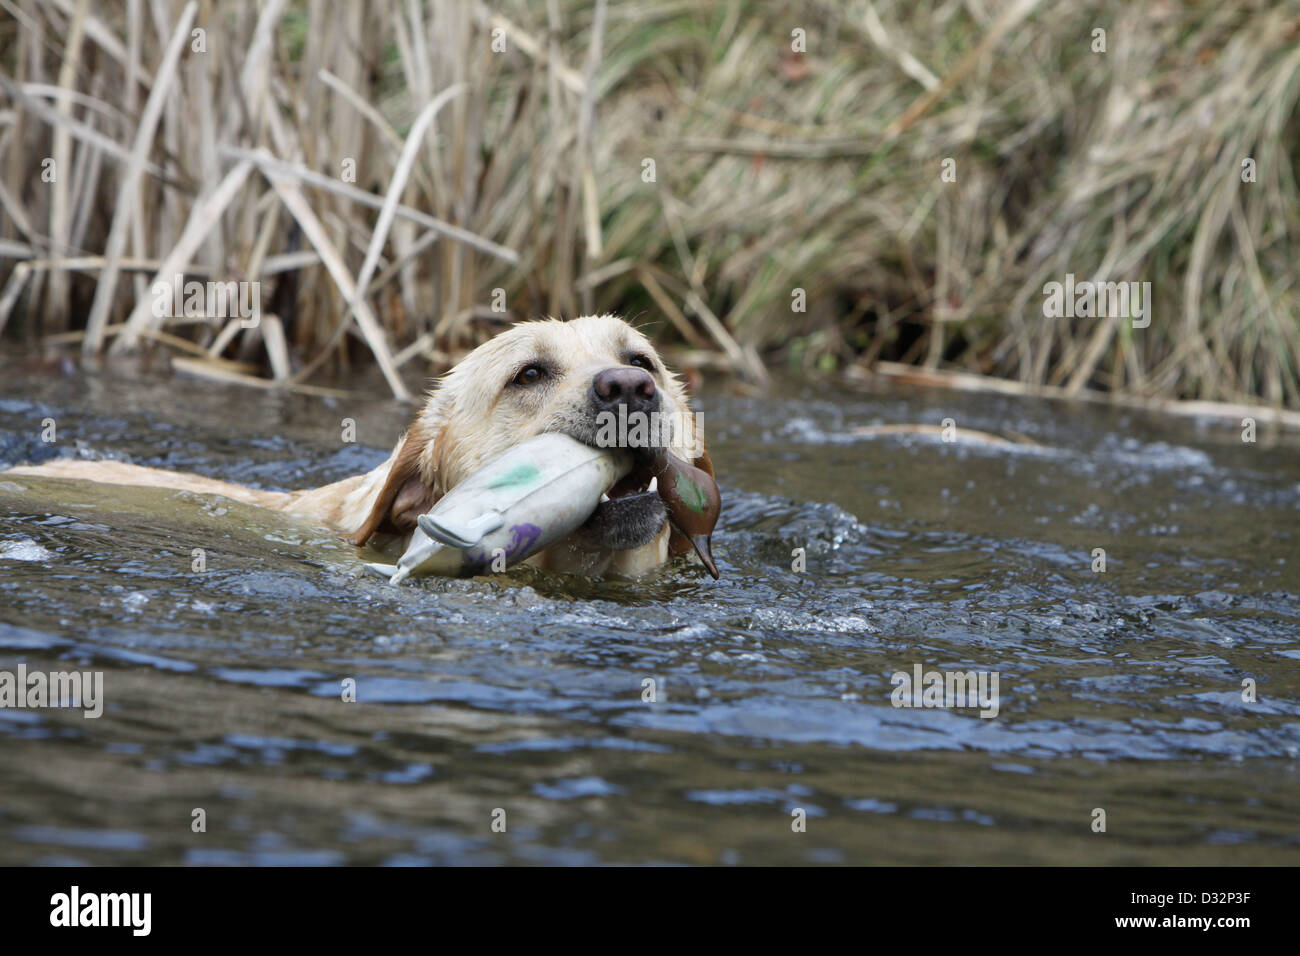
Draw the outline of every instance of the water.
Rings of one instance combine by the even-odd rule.
[[[725,505],[714,547],[723,580],[679,567],[640,584],[545,576],[527,569],[470,581],[428,579],[398,589],[360,573],[351,548],[303,522],[215,498],[0,476],[0,670],[102,670],[107,704],[98,721],[71,710],[0,710],[0,863],[252,864],[571,863],[943,863],[1214,864],[1300,862],[1300,440],[1261,430],[1258,444],[1242,444],[1238,427],[958,393],[856,390],[788,381],[763,398],[732,395],[717,382],[700,399]],[[0,364],[0,463],[67,453],[117,457],[271,488],[309,487],[380,462],[411,412],[384,401],[277,396],[149,373],[52,376]],[[1000,713],[891,707],[892,673],[924,669],[998,671]],[[1007,447],[916,437],[853,438],[848,430],[873,423],[937,423],[949,415],[962,427],[1023,435],[1038,444]],[[343,418],[356,420],[358,444],[340,442]],[[45,418],[55,419],[58,443],[40,441]],[[1093,549],[1106,549],[1107,572],[1092,572]],[[807,572],[792,572],[793,549],[805,549]],[[1256,680],[1258,701],[1243,702],[1243,679]],[[1106,810],[1106,833],[1093,833],[1094,809]],[[206,552],[206,571],[192,571],[193,548]]]

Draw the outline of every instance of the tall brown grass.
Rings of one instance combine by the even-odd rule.
[[[1003,2],[649,0],[422,0],[237,2],[0,0],[0,327],[56,346],[78,343],[86,355],[162,342],[187,369],[261,384],[302,385],[319,372],[372,354],[400,396],[410,362],[442,366],[506,321],[613,309],[657,328],[691,362],[713,362],[761,379],[765,360],[834,369],[884,359],[1012,377],[1030,384],[1300,406],[1300,289],[1296,289],[1300,144],[1300,2]],[[196,278],[260,280],[266,316],[256,329],[232,320],[154,319],[149,308],[153,277],[174,270]],[[1065,276],[1153,283],[1152,325],[1137,330],[1122,318],[1044,318],[1042,286]],[[1106,30],[1106,53],[1093,52],[1095,28]],[[793,30],[805,31],[807,52],[792,50]],[[940,179],[944,159],[954,160],[955,183]],[[1241,181],[1245,159],[1254,161],[1255,182]]]

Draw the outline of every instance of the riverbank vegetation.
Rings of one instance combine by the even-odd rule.
[[[1001,377],[1064,394],[1101,390],[1132,397],[1211,400],[1300,408],[1300,111],[1300,2],[1065,2],[605,0],[183,3],[178,0],[0,0],[0,323],[9,341],[87,354],[164,348],[188,371],[276,387],[300,387],[361,361],[377,361],[397,395],[514,319],[609,310],[649,326],[681,362],[762,382],[768,368],[788,365],[858,375],[880,363]],[[1148,284],[1146,327],[1129,314],[1045,316],[1045,286],[1066,278]],[[256,283],[262,316],[159,314],[157,286],[180,273],[188,280]]]

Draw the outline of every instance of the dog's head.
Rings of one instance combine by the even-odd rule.
[[[421,413],[400,442],[384,484],[368,516],[350,540],[359,546],[376,533],[405,533],[451,488],[521,441],[544,432],[559,432],[596,447],[630,447],[647,463],[661,447],[713,474],[702,437],[681,385],[643,334],[617,317],[601,315],[564,321],[548,320],[519,323],[475,349],[440,380]],[[644,492],[649,479],[648,468],[640,467],[616,486],[585,528],[592,547],[619,550],[641,546],[663,530],[665,517],[661,502]]]

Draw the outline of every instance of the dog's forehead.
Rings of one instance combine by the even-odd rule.
[[[572,367],[595,362],[622,363],[627,352],[636,348],[649,348],[648,342],[642,334],[620,319],[607,316],[588,316],[566,321],[547,321],[523,323],[498,336],[493,342],[516,359],[547,358],[559,364]]]

